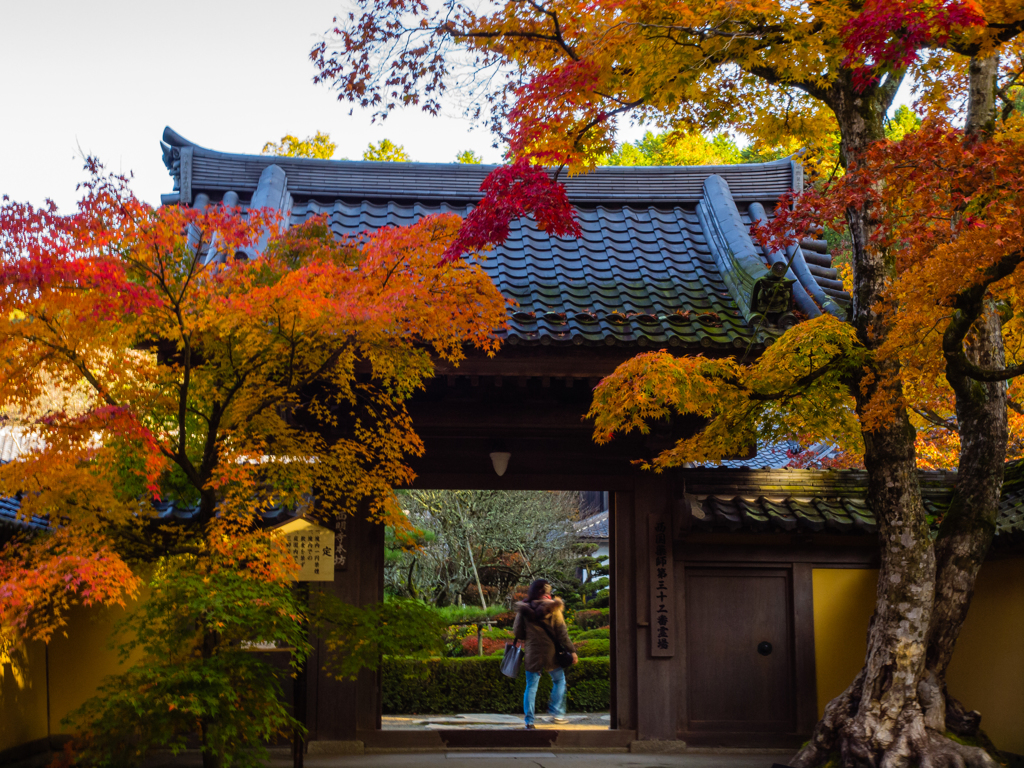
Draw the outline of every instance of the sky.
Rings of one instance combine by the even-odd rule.
[[[367,145],[388,138],[404,146],[414,161],[451,162],[460,151],[471,149],[492,164],[501,159],[489,133],[458,116],[434,118],[416,109],[397,111],[382,124],[340,102],[328,87],[313,85],[308,52],[345,8],[345,0],[303,0],[287,4],[276,0],[176,0],[171,4],[147,0],[28,0],[5,0],[0,37],[0,194],[39,205],[48,197],[67,213],[79,198],[75,186],[84,179],[83,154],[95,155],[112,171],[134,174],[133,190],[145,201],[159,205],[160,194],[172,191],[172,182],[162,162],[159,141],[166,125],[200,146],[225,152],[259,153],[265,143],[289,134],[302,138],[324,130],[338,145],[337,157],[360,159]],[[619,139],[634,140],[643,134],[639,127],[624,127]]]
[[[5,1],[0,29],[0,195],[38,204],[51,197],[62,211],[70,211],[77,200],[76,184],[84,179],[82,153],[96,155],[110,170],[134,173],[133,188],[141,198],[155,205],[173,184],[162,162],[159,142],[165,125],[198,145],[225,152],[259,153],[265,143],[289,134],[304,138],[319,130],[329,133],[339,147],[336,156],[359,160],[367,145],[387,137],[404,146],[414,161],[451,162],[458,152],[472,148],[488,162],[500,161],[490,134],[460,117],[434,118],[414,109],[398,112],[381,124],[372,125],[368,112],[349,115],[350,105],[340,103],[326,86],[315,86],[308,52],[344,7],[344,0],[304,0],[292,3],[263,0],[177,0],[169,4],[151,0]]]

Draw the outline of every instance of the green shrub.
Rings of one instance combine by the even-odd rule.
[[[594,629],[579,631],[571,636],[574,642],[574,643],[579,640],[590,640],[594,639],[603,640],[610,640],[610,628],[606,628]]]
[[[594,639],[584,639],[574,644],[579,658],[602,657],[608,657],[610,653],[610,640]]]
[[[463,712],[500,713],[512,714],[521,713],[526,674],[521,673],[517,679],[511,680],[500,673],[500,656],[487,656],[458,659],[425,659],[386,658],[382,664],[384,714],[439,714]],[[585,658],[566,670],[568,692],[566,706],[569,711],[604,711],[610,708],[610,662],[608,658]],[[545,712],[551,689],[550,677],[543,674],[537,698],[537,710]]]

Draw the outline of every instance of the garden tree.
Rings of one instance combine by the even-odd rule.
[[[391,593],[402,593],[413,599],[419,599],[420,595],[416,585],[415,574],[419,559],[417,555],[425,546],[437,540],[434,532],[417,529],[397,532],[390,526],[385,529],[385,584],[404,580],[404,587],[391,587]]]
[[[309,512],[330,526],[338,516],[357,511],[401,529],[406,525],[390,488],[413,480],[404,457],[423,451],[403,403],[432,374],[434,356],[458,363],[467,344],[492,352],[497,344],[491,331],[505,320],[505,301],[477,264],[441,260],[460,226],[457,216],[428,216],[410,228],[385,228],[360,241],[337,241],[322,218],[281,233],[276,214],[216,206],[151,208],[131,194],[126,178],[104,174],[93,160],[79,210],[69,215],[4,199],[0,212],[0,402],[37,441],[34,450],[0,468],[0,496],[21,495],[21,514],[48,517],[51,532],[7,544],[0,557],[0,631],[43,641],[66,625],[69,605],[121,604],[138,593],[141,571],[152,573],[142,624],[157,622],[166,632],[136,636],[146,656],[126,680],[142,685],[132,702],[111,699],[85,713],[92,730],[128,728],[131,719],[88,716],[130,706],[176,728],[125,744],[175,746],[184,728],[201,736],[206,765],[243,757],[271,732],[292,725],[271,703],[273,673],[254,679],[251,664],[234,665],[240,638],[282,640],[302,653],[294,635],[304,619],[289,598],[293,563],[282,545],[260,527],[261,511],[280,505]],[[160,520],[153,505],[156,499],[195,509],[188,524]],[[75,394],[75,408],[62,409],[42,396],[55,389]],[[243,706],[226,706],[217,692],[231,688]],[[248,721],[252,707],[267,715]],[[117,745],[114,737],[93,744]]]
[[[998,108],[1020,70],[1017,51],[1005,50],[1008,67],[1001,67],[999,54],[1024,30],[1024,6],[1006,0],[901,2],[831,0],[815,3],[626,0],[609,6],[566,0],[472,6],[452,0],[438,9],[413,1],[364,0],[311,55],[320,81],[334,84],[340,99],[374,109],[382,118],[399,105],[415,104],[436,113],[449,85],[476,92],[477,111],[509,145],[510,162],[483,183],[484,199],[469,217],[448,257],[507,237],[509,220],[532,213],[540,226],[559,236],[579,234],[563,190],[542,165],[586,171],[611,150],[617,121],[627,114],[677,130],[733,130],[773,147],[789,136],[806,144],[812,172],[830,157],[837,134],[840,164],[848,168],[863,164],[872,145],[885,139],[885,117],[907,74],[922,83],[924,114],[938,118],[959,100],[966,106],[966,139],[960,146],[988,142]],[[1006,271],[997,260],[969,273],[945,300],[951,310],[934,331],[943,335],[940,370],[951,388],[960,440],[958,482],[936,546],[932,546],[918,484],[905,359],[886,350],[898,313],[915,306],[915,297],[890,293],[897,279],[896,242],[881,237],[878,195],[887,181],[878,177],[865,195],[844,202],[843,217],[850,234],[853,304],[849,326],[826,317],[790,331],[750,370],[725,361],[688,360],[669,367],[648,356],[630,364],[604,387],[594,409],[599,437],[675,408],[703,410],[712,421],[708,431],[662,456],[662,461],[721,457],[729,452],[724,423],[769,437],[837,430],[848,445],[862,446],[870,499],[880,524],[881,572],[864,668],[846,692],[830,704],[811,741],[792,762],[801,768],[823,763],[836,751],[844,765],[992,765],[987,754],[944,737],[945,728],[968,735],[978,726],[946,692],[941,665],[929,660],[950,654],[991,529],[1006,448],[1005,395],[1002,336],[987,290]],[[1003,173],[1016,172],[1007,156]]]
[[[583,575],[579,580],[578,590],[580,607],[589,608],[598,608],[607,607],[609,602],[610,571],[607,558],[595,556],[599,545],[595,544],[580,543],[576,548],[578,554],[574,564],[578,571],[582,571]]]
[[[405,150],[403,146],[395,144],[390,140],[386,138],[376,144],[370,143],[367,148],[363,153],[362,158],[365,161],[388,162],[410,162],[411,158]]]
[[[409,534],[395,534],[398,543],[407,542],[403,554],[386,568],[386,584],[393,594],[419,598],[438,606],[454,605],[459,598],[480,603],[486,610],[488,603],[505,602],[515,587],[541,576],[559,583],[569,583],[574,575],[574,546],[572,522],[578,510],[578,495],[566,493],[509,491],[423,491],[404,491],[399,496],[418,541],[414,541]]]
[[[267,142],[260,153],[278,156],[301,157],[324,159],[332,159],[337,149],[337,144],[333,142],[328,134],[318,131],[314,136],[303,139],[299,139],[291,135],[284,135],[278,143]]]

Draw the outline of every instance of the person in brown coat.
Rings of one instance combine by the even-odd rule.
[[[562,649],[571,652],[573,665],[579,660],[569,636],[563,614],[564,602],[551,596],[552,588],[548,580],[538,579],[529,584],[527,600],[516,604],[517,612],[513,627],[514,637],[524,641],[526,684],[524,695],[524,709],[526,729],[535,729],[535,700],[542,672],[547,671],[551,677],[553,685],[548,710],[556,723],[563,724],[569,722],[565,715],[565,700],[566,686],[564,670],[555,662],[556,648],[552,636],[557,639]]]

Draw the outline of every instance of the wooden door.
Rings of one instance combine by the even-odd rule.
[[[790,573],[788,569],[687,568],[685,582],[688,731],[791,733],[795,731],[794,664]]]

